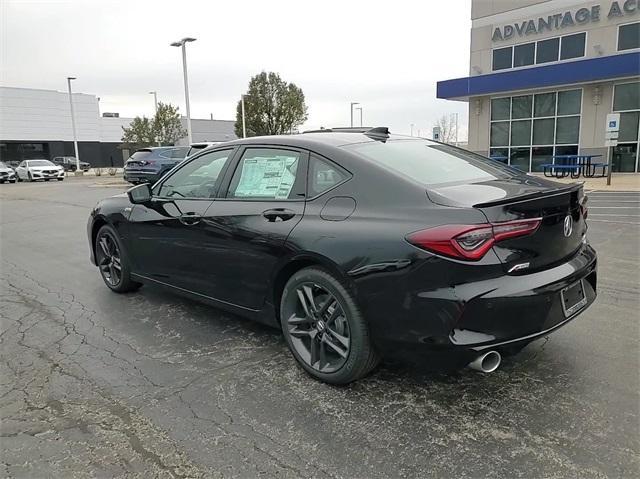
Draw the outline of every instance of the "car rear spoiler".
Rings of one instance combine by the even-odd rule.
[[[582,189],[584,185],[584,182],[561,186],[557,188],[525,194],[517,196],[512,196],[473,205],[474,208],[482,208],[496,206],[504,204],[510,204],[527,201],[544,197],[554,196],[573,192]]]

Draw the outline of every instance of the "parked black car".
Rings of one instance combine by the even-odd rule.
[[[54,157],[52,160],[53,163],[59,165],[63,167],[65,171],[74,172],[77,168],[77,161],[75,157],[67,156],[60,157]],[[87,162],[80,161],[80,167],[81,171],[88,172],[91,168],[91,164]]]
[[[210,148],[190,158],[154,186],[140,185],[96,205],[87,224],[92,262],[97,265],[107,286],[117,292],[133,291],[143,283],[155,283],[282,329],[295,359],[313,376],[329,383],[346,383],[366,375],[382,357],[403,353],[449,352],[487,373],[498,367],[501,353],[513,353],[531,341],[557,329],[584,311],[596,298],[596,253],[586,240],[586,198],[581,184],[565,185],[532,176],[464,150],[428,140],[391,135],[386,128],[334,130],[297,135],[249,138]]]
[[[149,183],[153,184],[157,181],[169,171],[185,159],[185,158],[190,147],[152,147],[139,149],[126,161],[124,171],[124,179],[132,184],[145,183]]]

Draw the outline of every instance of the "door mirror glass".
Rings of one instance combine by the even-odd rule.
[[[131,203],[134,204],[142,204],[146,203],[150,201],[152,196],[150,184],[144,183],[139,185],[135,186],[127,191],[127,194]]]

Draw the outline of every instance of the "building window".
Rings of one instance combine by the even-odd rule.
[[[585,47],[586,33],[583,32],[578,34],[565,36],[561,38],[560,60],[564,60],[581,57],[585,55]]]
[[[512,46],[507,48],[497,49],[493,51],[493,71],[498,70],[512,68]]]
[[[493,51],[493,71],[545,63],[568,60],[578,58],[585,56],[586,40],[586,32],[562,36],[533,42],[495,49]]]
[[[554,155],[577,154],[578,150],[582,93],[580,89],[491,99],[490,152],[491,157],[507,158],[507,163],[524,171],[541,171],[543,164],[553,162]]]
[[[612,162],[613,166],[612,171],[625,172],[634,172],[638,171],[638,154],[640,138],[640,82],[633,82],[614,85],[613,112],[620,112],[620,127],[618,141],[618,145],[613,148],[613,153]]]
[[[618,51],[640,48],[640,22],[629,24],[619,26],[618,33],[618,43],[617,47]]]

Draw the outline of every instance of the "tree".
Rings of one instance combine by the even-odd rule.
[[[304,95],[301,89],[294,84],[283,81],[278,74],[271,72],[262,72],[250,79],[247,93],[244,95],[245,111],[245,121],[247,136],[274,135],[287,133],[298,127],[308,118]],[[238,101],[235,128],[236,136],[242,137],[243,130],[242,125],[242,100]]]
[[[124,149],[134,150],[150,146],[154,144],[154,134],[151,120],[143,116],[144,117],[135,117],[131,122],[128,128],[122,127],[123,131],[122,142],[124,143],[120,146]]]
[[[455,141],[457,134],[457,126],[454,117],[452,116],[443,115],[442,117],[435,122],[434,127],[438,127],[440,130],[440,137],[439,141],[446,143],[451,143]]]
[[[187,131],[183,128],[180,120],[180,116],[178,112],[178,107],[160,102],[159,101],[156,114],[153,119],[152,126],[153,133],[156,140],[160,145],[168,146],[173,145],[179,140],[187,135]]]
[[[178,111],[178,107],[172,105],[159,102],[157,112],[153,118],[149,119],[145,117],[135,117],[130,124],[128,128],[123,127],[122,148],[133,150],[156,145],[168,146],[173,145],[180,139],[187,135],[187,131],[182,128]]]

